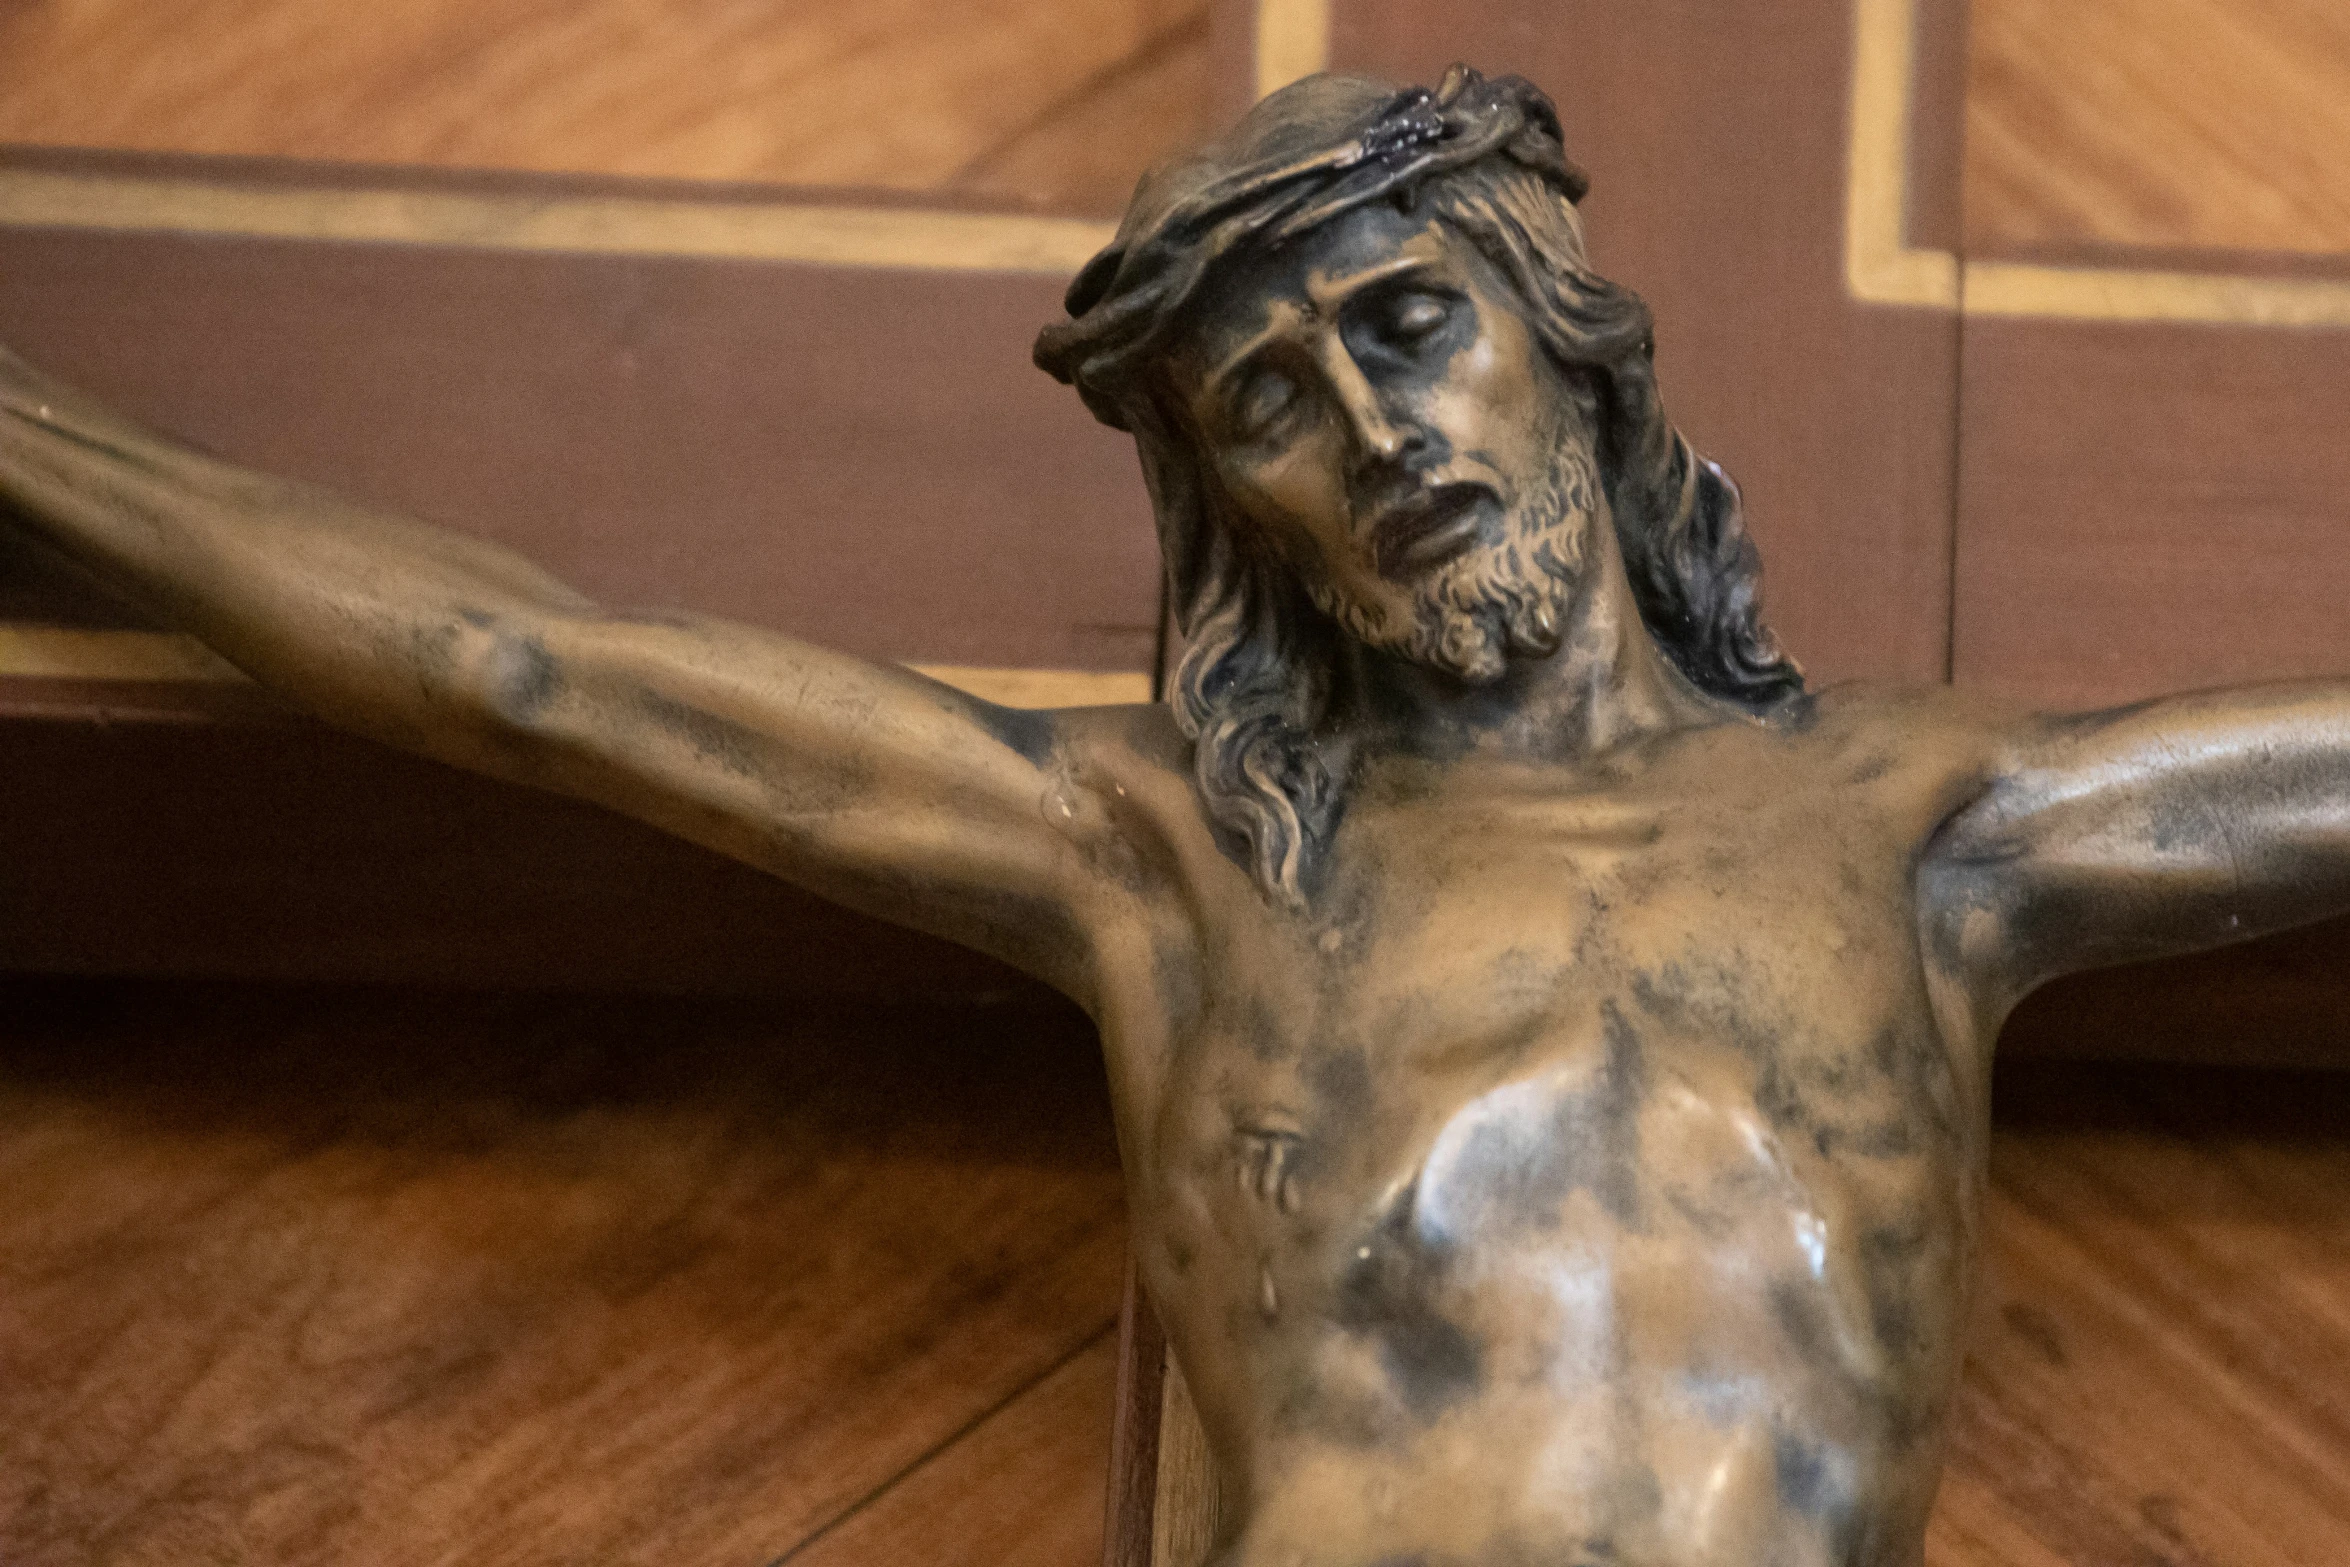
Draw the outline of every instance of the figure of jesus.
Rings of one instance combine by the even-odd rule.
[[[1322,75],[1271,96],[1224,138],[1151,174],[1036,356],[1138,446],[1184,648],[1164,705],[1020,712],[759,629],[607,610],[506,551],[192,453],[0,355],[0,488],[28,526],[258,679],[338,725],[469,768],[601,802],[853,906],[987,951],[1065,991],[1097,1022],[1112,1090],[1140,1272],[1198,1408],[1225,1500],[1217,1567],[1913,1567],[1921,1558],[1979,1244],[1992,1041],[2016,1000],[2063,971],[2217,944],[2350,908],[2350,683],[2278,685],[2050,718],[1949,689],[1810,688],[1762,625],[1738,491],[1667,420],[1641,301],[1591,270],[1556,116],[1530,84],[1457,69],[1434,91]]]

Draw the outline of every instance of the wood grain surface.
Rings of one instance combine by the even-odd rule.
[[[462,248],[0,228],[0,342],[146,422],[224,457],[499,540],[612,605],[692,610],[775,627],[854,653],[938,664],[1114,670],[1149,668],[1157,608],[1157,549],[1131,446],[1028,362],[1031,337],[1060,308],[1061,278],[1009,273],[920,274],[872,267],[486,252]],[[0,594],[21,591],[29,564],[11,529],[0,537]],[[141,160],[23,155],[22,167],[137,168]],[[579,181],[498,181],[524,198]]]
[[[1065,1011],[814,1013],[635,1001],[6,983],[0,991],[0,1560],[17,1567],[199,1563],[1061,1563],[1097,1552],[1125,1228],[1114,1151],[1090,1031]]]
[[[1999,256],[2096,245],[2334,253],[2350,250],[2350,10],[2334,0],[1972,0],[1964,182],[1966,245],[1974,256]]]
[[[313,0],[14,0],[0,7],[0,142],[402,164],[981,193],[1083,212],[1114,212],[1144,166],[1192,138],[1204,119],[1208,51],[1207,0],[890,0],[697,6],[688,0],[378,0],[368,5],[322,5]]]
[[[2043,1065],[2003,1068],[1988,1220],[1988,1276],[1927,1559],[1933,1567],[2304,1567],[2350,1557],[2350,1076]]]

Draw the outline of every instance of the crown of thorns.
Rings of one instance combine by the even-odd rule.
[[[1589,179],[1564,156],[1558,117],[1548,96],[1518,76],[1488,78],[1456,64],[1437,88],[1402,89],[1365,77],[1327,75],[1308,78],[1263,100],[1226,138],[1154,171],[1141,183],[1114,240],[1079,272],[1064,297],[1070,319],[1045,327],[1034,348],[1037,365],[1078,391],[1097,418],[1120,429],[1129,427],[1118,394],[1138,358],[1154,347],[1216,262],[1245,246],[1277,245],[1355,207],[1488,156],[1504,156],[1548,180],[1573,204],[1586,194]]]

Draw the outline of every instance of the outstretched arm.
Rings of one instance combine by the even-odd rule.
[[[2174,697],[2098,714],[2036,721],[2018,736],[1985,793],[1945,825],[1921,869],[1920,892],[1958,962],[2004,1006],[2046,979],[2071,971],[2213,947],[2350,909],[2350,683],[2310,682]]]
[[[130,424],[0,350],[0,491],[52,542],[261,681],[338,725],[475,770],[596,800],[873,913],[977,946],[1087,1000],[1089,932],[1114,911],[1115,883],[1099,874],[1107,818],[1066,759],[1067,723],[1053,715],[997,708],[900,668],[876,666],[779,636],[697,619],[633,619],[608,613],[510,551],[204,457]]]

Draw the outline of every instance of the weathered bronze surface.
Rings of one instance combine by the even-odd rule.
[[[1257,1567],[1915,1563],[1920,1557],[1977,1248],[1991,1042],[2016,999],[2063,971],[2226,942],[2350,907],[2350,684],[2195,695],[2080,717],[2036,717],[1948,690],[1808,689],[1761,625],[1737,492],[1665,419],[1642,305],[1589,270],[1551,106],[1525,83],[1456,72],[1434,93],[1321,76],[1268,99],[1231,136],[1144,182],[1115,245],[1080,276],[1037,357],[1138,440],[1186,645],[1165,706],[1022,713],[762,631],[608,612],[505,552],[188,452],[0,355],[0,486],[37,530],[255,675],[340,724],[465,766],[598,800],[852,904],[1000,955],[1067,991],[1100,1023],[1127,1164],[1140,1263],[1202,1414],[1228,1502],[1219,1562]]]

